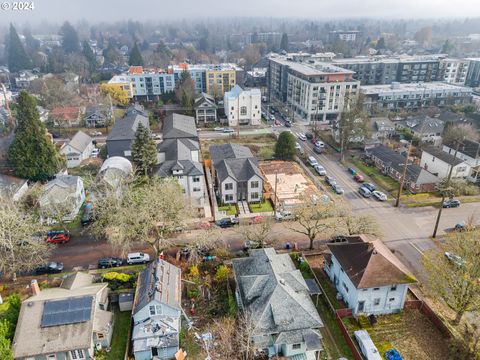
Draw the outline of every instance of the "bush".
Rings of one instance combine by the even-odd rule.
[[[230,275],[230,270],[227,266],[223,265],[220,265],[216,272],[215,276],[215,280],[219,282],[222,282],[227,281]]]
[[[125,283],[128,282],[132,279],[132,275],[131,275],[124,273],[112,272],[108,272],[103,275],[103,278],[108,281],[117,281]]]
[[[190,299],[194,298],[198,298],[200,294],[199,290],[197,289],[191,289],[187,291],[187,297]]]
[[[197,265],[192,265],[189,270],[189,277],[193,278],[194,279],[198,279],[200,274],[199,275],[199,270]]]

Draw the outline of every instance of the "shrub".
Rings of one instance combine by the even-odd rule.
[[[223,265],[220,265],[216,272],[215,276],[215,280],[219,282],[222,282],[227,281],[230,275],[230,270],[227,266]]]
[[[127,273],[108,272],[103,275],[103,278],[108,281],[116,281],[124,283],[128,282],[132,279],[132,275],[126,274]]]
[[[200,294],[199,290],[197,289],[191,289],[187,291],[187,297],[190,299],[194,298],[198,298]]]
[[[189,275],[191,278],[198,279],[200,274],[199,271],[198,266],[196,265],[192,265],[189,270]]]

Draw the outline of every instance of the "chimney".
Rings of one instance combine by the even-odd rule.
[[[30,286],[32,293],[33,296],[40,294],[40,289],[38,283],[36,279],[32,279],[31,282]]]

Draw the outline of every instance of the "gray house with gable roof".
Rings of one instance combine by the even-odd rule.
[[[253,344],[257,350],[266,350],[269,356],[282,355],[290,360],[314,360],[323,348],[319,329],[323,327],[323,323],[312,301],[309,288],[301,273],[294,265],[289,254],[277,254],[273,248],[250,250],[249,257],[232,260],[236,286],[236,299],[240,310],[246,313],[249,320],[253,326],[252,338]]]
[[[248,147],[236,144],[225,144],[221,145],[212,145],[209,149],[212,162],[214,176],[215,176],[217,188],[217,193],[222,203],[235,203],[239,201],[256,202],[262,201],[263,197],[263,176],[258,166],[258,161],[253,155]]]
[[[132,335],[134,360],[167,359],[173,359],[179,348],[179,335],[181,323],[181,269],[161,259],[150,263],[146,269],[141,272],[138,279],[133,308],[133,330]]]
[[[79,130],[74,136],[68,143],[64,144],[60,150],[61,154],[65,155],[67,162],[67,167],[70,168],[80,166],[81,162],[89,158],[94,148],[94,145],[91,137]]]

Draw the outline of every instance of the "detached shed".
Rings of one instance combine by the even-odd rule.
[[[120,295],[119,293],[119,298],[118,300],[120,311],[131,311],[133,308],[133,303],[134,297],[133,293],[121,293]]]

